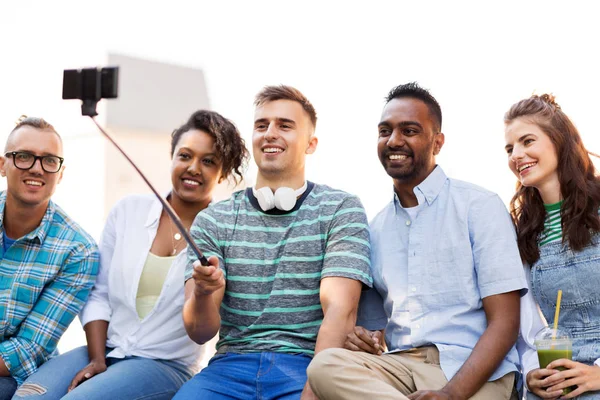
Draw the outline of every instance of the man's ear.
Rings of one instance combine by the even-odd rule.
[[[6,157],[2,156],[0,156],[0,174],[2,177],[6,177],[6,173],[5,168]]]
[[[434,139],[434,147],[433,154],[437,156],[440,152],[445,142],[445,135],[441,132],[437,134],[436,135]]]
[[[314,134],[310,137],[309,141],[308,146],[305,153],[308,154],[313,154],[316,150],[318,143],[318,139]]]
[[[60,170],[61,171],[57,172],[59,175],[57,182],[57,184],[61,182],[63,177],[63,173],[66,167],[66,166],[63,165]]]

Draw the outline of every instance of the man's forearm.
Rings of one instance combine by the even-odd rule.
[[[513,329],[510,324],[503,324],[501,320],[489,325],[477,343],[469,357],[457,373],[447,384],[442,391],[452,394],[454,398],[463,399],[469,398],[475,394],[488,380],[500,364],[517,339],[518,330]]]
[[[183,309],[183,317],[185,328],[188,334],[193,341],[199,344],[204,344],[216,335],[220,328],[221,320],[218,307],[215,305],[214,294],[201,296],[193,294],[186,300]]]
[[[350,309],[337,309],[333,306],[328,309],[327,313],[319,330],[315,347],[315,354],[327,348],[342,348],[348,334],[352,332],[356,322],[356,308]]]

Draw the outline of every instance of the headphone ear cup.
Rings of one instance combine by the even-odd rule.
[[[257,190],[254,190],[254,194],[260,206],[263,211],[267,211],[273,209],[275,206],[275,202],[273,193],[269,187],[263,187]]]
[[[281,187],[275,192],[274,199],[274,203],[275,207],[281,210],[286,211],[293,209],[296,203],[296,195],[294,190],[288,187]]]

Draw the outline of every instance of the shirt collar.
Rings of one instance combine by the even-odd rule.
[[[153,202],[150,208],[146,222],[144,227],[148,228],[156,224],[158,224],[163,208],[162,204],[157,197],[153,194],[152,195]],[[163,194],[163,199],[167,199],[171,192],[169,191]]]
[[[415,187],[413,191],[419,198],[418,192],[420,192],[429,206],[431,206],[438,196],[443,188],[448,178],[440,166],[436,165],[434,169],[425,180]]]
[[[437,164],[433,171],[418,185],[413,189],[418,201],[419,206],[425,201],[430,207],[437,198],[445,184],[448,178],[440,166]],[[393,200],[395,207],[395,211],[398,212],[399,208],[402,208],[401,204],[397,195],[394,190],[394,196]]]

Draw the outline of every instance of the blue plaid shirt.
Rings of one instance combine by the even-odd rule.
[[[5,252],[0,242],[0,356],[19,385],[44,362],[57,346],[57,342],[84,304],[94,284],[99,262],[99,252],[94,240],[66,215],[62,209],[50,201],[46,212],[40,224],[35,230],[20,238]],[[4,229],[3,222],[6,197],[6,192],[0,192],[0,229]],[[0,235],[1,242],[4,235]]]

